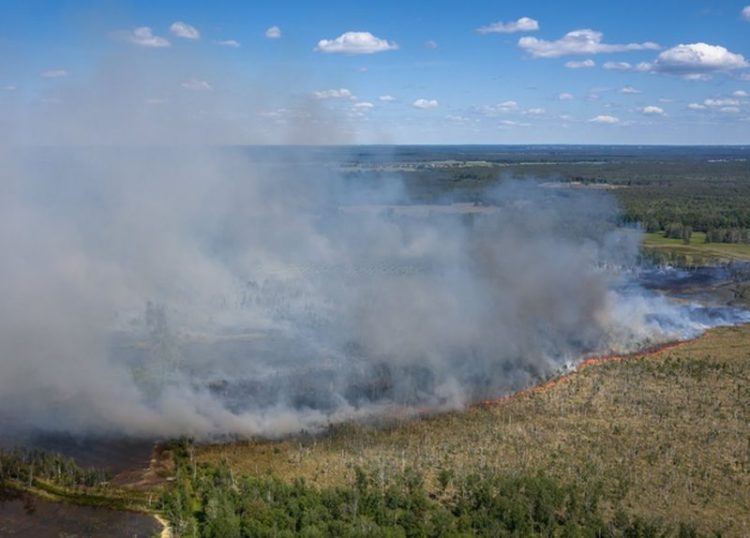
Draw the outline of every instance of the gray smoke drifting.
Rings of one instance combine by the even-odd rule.
[[[185,49],[168,57],[120,52],[106,56],[90,78],[0,99],[0,313],[0,424],[26,429],[145,436],[244,434],[278,435],[399,409],[449,409],[516,390],[571,364],[587,353],[634,349],[646,344],[692,336],[709,326],[746,319],[743,313],[679,305],[633,284],[631,272],[637,258],[638,232],[617,229],[618,208],[606,193],[545,189],[531,182],[506,181],[484,196],[482,205],[416,206],[396,177],[369,182],[343,177],[330,162],[347,160],[346,151],[218,148],[210,144],[279,142],[310,143],[351,142],[356,125],[309,98],[281,104],[269,83],[239,78],[246,65],[197,58]],[[209,79],[211,91],[193,92],[183,82],[196,77]],[[301,74],[289,73],[279,83],[289,87]]]
[[[95,149],[33,150],[5,159],[0,212],[0,293],[4,305],[0,315],[0,409],[22,426],[49,430],[140,435],[283,434],[403,408],[449,409],[516,390],[573,363],[587,353],[631,350],[646,344],[692,336],[711,325],[737,322],[745,314],[677,305],[634,284],[628,271],[636,262],[639,234],[617,228],[618,206],[607,194],[545,189],[532,182],[505,181],[485,197],[486,205],[412,205],[396,179],[373,185],[345,179],[332,168],[304,163],[260,163],[241,149],[167,149]]]

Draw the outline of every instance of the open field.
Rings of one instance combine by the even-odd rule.
[[[721,262],[734,261],[750,261],[750,245],[733,243],[705,243],[705,232],[694,232],[688,245],[679,239],[666,238],[662,232],[644,234],[643,248],[650,250],[657,250],[677,256],[684,256],[688,262],[692,260]]]
[[[467,411],[414,419],[395,419],[388,427],[339,426],[326,435],[273,442],[252,441],[201,447],[198,461],[226,461],[236,473],[275,476],[289,481],[300,476],[314,486],[323,487],[353,482],[357,466],[389,476],[409,467],[424,472],[429,486],[437,491],[437,476],[442,469],[452,469],[458,476],[485,469],[524,473],[539,471],[584,488],[604,486],[604,498],[644,517],[660,517],[667,521],[693,521],[701,530],[721,530],[725,536],[748,536],[750,528],[750,326],[712,330],[703,337],[671,349],[618,362],[608,362],[592,366],[546,390],[530,392],[492,404],[473,407]]]

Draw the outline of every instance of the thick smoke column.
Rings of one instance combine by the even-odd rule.
[[[323,427],[330,422],[377,414],[394,407],[453,408],[520,388],[591,352],[634,349],[639,345],[690,336],[711,325],[735,322],[742,313],[678,306],[633,284],[625,270],[636,264],[638,232],[617,229],[618,208],[608,194],[542,188],[531,182],[506,181],[485,196],[485,205],[412,206],[395,179],[373,185],[345,179],[328,165],[257,163],[240,150],[37,150],[5,160],[0,201],[0,247],[5,256],[0,268],[0,372],[0,408],[20,426],[53,430],[144,435],[280,434]]]

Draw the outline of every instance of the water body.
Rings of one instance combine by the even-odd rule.
[[[23,493],[0,489],[0,537],[49,538],[99,537],[126,538],[152,537],[161,530],[161,526],[149,515],[95,507],[81,506],[46,501]]]

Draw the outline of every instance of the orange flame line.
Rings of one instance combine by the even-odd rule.
[[[685,340],[683,341],[675,341],[657,345],[647,348],[641,351],[622,354],[612,354],[590,357],[584,360],[577,365],[574,370],[570,372],[553,379],[513,393],[494,399],[488,399],[477,402],[474,406],[481,407],[492,406],[501,404],[513,399],[528,395],[547,391],[562,383],[566,382],[585,369],[592,366],[610,362],[617,362],[634,359],[638,359],[657,354],[661,352],[675,348],[687,343],[691,340]]]

